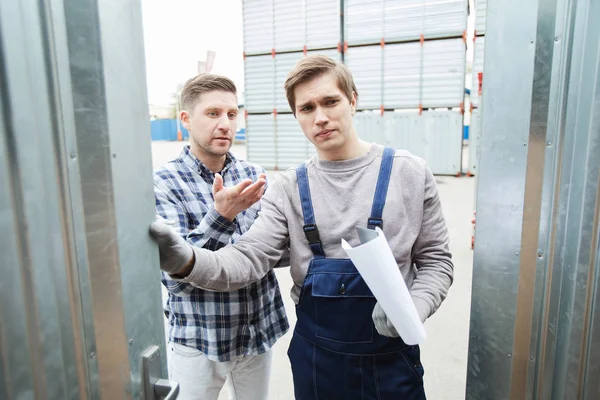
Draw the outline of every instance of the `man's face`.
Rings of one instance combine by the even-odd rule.
[[[314,145],[320,155],[326,157],[328,153],[337,153],[350,143],[348,139],[355,133],[352,115],[356,106],[356,95],[353,93],[351,102],[338,87],[334,75],[329,73],[317,77],[307,82],[298,85],[295,89],[296,110],[295,108],[296,117],[305,135]]]
[[[181,113],[181,117],[182,125],[189,131],[192,150],[196,149],[209,156],[223,156],[228,152],[232,144],[236,130],[237,122],[237,117],[239,110],[237,106],[237,98],[233,93],[222,91],[211,91],[201,95],[192,111],[184,110]]]

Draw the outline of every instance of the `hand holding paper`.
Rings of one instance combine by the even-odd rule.
[[[377,227],[375,231],[363,228],[357,228],[362,245],[353,248],[342,238],[342,246],[371,290],[383,310],[405,343],[411,345],[421,344],[426,337],[425,330],[392,252],[382,231]]]

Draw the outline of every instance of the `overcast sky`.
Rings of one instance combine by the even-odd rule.
[[[197,73],[197,61],[206,59],[207,50],[216,51],[215,63],[212,72],[228,76],[237,84],[239,93],[243,93],[243,47],[242,0],[142,0],[143,17],[148,86],[149,103],[156,105],[168,105],[178,86]]]

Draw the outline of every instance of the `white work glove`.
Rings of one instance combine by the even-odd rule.
[[[174,229],[167,220],[158,217],[157,220],[150,225],[150,233],[154,240],[159,245],[160,259],[160,268],[167,273],[174,275],[176,274],[193,259],[193,251],[191,247]]]
[[[372,319],[374,323],[375,327],[377,331],[380,335],[388,337],[395,338],[400,337],[397,331],[377,301],[372,314]]]

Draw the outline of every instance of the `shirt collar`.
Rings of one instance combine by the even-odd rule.
[[[181,153],[180,157],[185,164],[192,169],[202,174],[203,173],[208,176],[212,176],[213,172],[204,165],[191,151],[189,145],[185,145]],[[225,163],[221,173],[226,173],[237,160],[230,151],[226,155]]]

